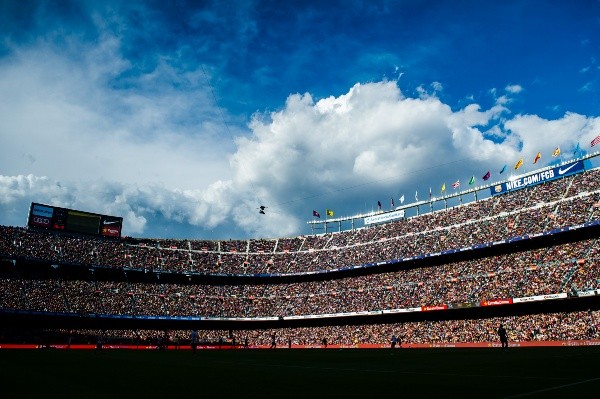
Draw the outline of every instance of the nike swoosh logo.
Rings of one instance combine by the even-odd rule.
[[[577,165],[577,163],[574,163],[565,169],[559,168],[558,174],[561,175],[562,175],[567,172],[571,169]]]

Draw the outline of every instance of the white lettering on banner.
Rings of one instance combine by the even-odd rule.
[[[525,186],[535,184],[547,180],[554,178],[555,174],[554,175],[554,170],[548,170],[543,172],[538,173],[514,180],[515,181],[510,181],[506,183],[506,189],[511,190],[515,188],[519,188]]]
[[[584,172],[584,166],[583,161],[576,161],[563,167],[556,167],[539,172],[535,172],[526,176],[520,177],[513,180],[498,184],[492,187],[490,187],[492,195],[500,194],[506,191],[509,191],[526,187],[526,186],[538,184],[568,175]]]

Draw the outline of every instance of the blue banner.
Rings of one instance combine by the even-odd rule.
[[[38,204],[33,204],[32,210],[31,212],[33,215],[45,217],[50,218],[52,218],[53,214],[53,208],[51,207],[45,206]]]
[[[550,181],[578,173],[584,172],[584,164],[582,160],[579,160],[574,162],[542,171],[533,173],[505,182],[490,187],[491,195],[498,195],[510,191],[516,190]]]

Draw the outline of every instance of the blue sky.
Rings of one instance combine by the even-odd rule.
[[[533,169],[532,161],[539,150],[542,154],[541,166],[557,161],[550,156],[558,145],[567,160],[578,142],[588,151],[590,141],[600,133],[600,1],[195,1],[191,2],[131,1],[5,1],[0,4],[0,224],[24,226],[30,201],[125,217],[124,233],[131,236],[216,239],[290,236],[310,233],[306,221],[312,219],[312,210],[333,209],[338,216],[367,212],[404,194],[407,200],[458,180],[464,183],[524,158],[523,172]],[[257,206],[268,206],[265,216],[258,213]]]

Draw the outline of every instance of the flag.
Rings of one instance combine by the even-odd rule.
[[[405,200],[405,198],[404,194],[400,197],[400,201],[402,205],[403,204]]]
[[[415,194],[415,201],[418,201],[418,191],[416,191]]]
[[[334,211],[329,209],[326,209],[326,215],[329,216],[334,216]]]
[[[591,142],[591,145],[592,147],[599,143],[600,143],[600,135],[596,136]]]
[[[537,161],[541,158],[541,152],[538,152],[533,162],[534,164],[538,162]]]
[[[516,170],[520,168],[521,167],[523,163],[523,159],[522,158],[515,164],[514,169]]]
[[[455,189],[459,187],[460,185],[460,181],[458,180],[452,184],[452,187]]]
[[[391,207],[394,208],[395,206],[394,200],[395,199],[391,198]]]
[[[377,202],[378,206],[378,209],[381,210],[381,206],[382,206],[380,201]]]
[[[320,216],[319,212],[318,212],[314,210],[313,211],[313,216],[319,218],[320,218]]]
[[[446,189],[445,184],[444,182],[441,188],[441,191],[442,193],[445,192]]]
[[[490,171],[489,171],[482,177],[484,181],[487,181],[491,176]]]
[[[560,147],[557,147],[552,154],[553,157],[556,157],[560,155],[561,153]]]
[[[501,174],[504,173],[507,167],[507,165],[505,164],[502,169],[499,173]]]
[[[577,155],[575,154],[580,151],[580,143],[578,142],[576,147],[573,153],[573,155]]]
[[[471,185],[473,185],[475,183],[475,179],[473,174],[471,178],[472,179],[470,179],[468,184]]]

